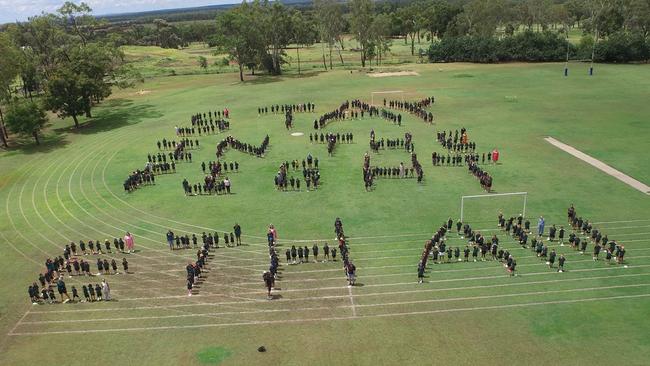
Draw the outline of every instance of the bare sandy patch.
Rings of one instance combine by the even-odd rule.
[[[151,91],[150,90],[146,90],[142,89],[134,93],[137,95],[145,95],[151,93]]]
[[[366,74],[370,77],[376,77],[374,78],[382,77],[386,77],[407,76],[419,76],[420,74],[414,71],[400,71],[398,72],[386,72],[372,73]]]

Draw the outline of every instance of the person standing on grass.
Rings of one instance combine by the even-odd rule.
[[[540,216],[539,220],[538,218],[538,227],[537,225],[538,230],[538,234],[539,236],[543,236],[545,224],[545,220],[544,220],[543,216]]]
[[[317,245],[318,244],[314,244],[312,248],[312,252],[314,256],[314,260],[316,264],[318,261],[318,255],[319,249]]]
[[[558,261],[558,272],[564,272],[564,266],[566,259],[564,255],[562,254],[561,254]]]
[[[296,264],[297,250],[294,244],[291,249],[291,253],[292,263],[295,264]]]
[[[554,249],[552,249],[550,254],[549,255],[548,262],[549,268],[553,268],[556,256],[556,253]]]
[[[169,246],[170,250],[174,250],[174,234],[171,230],[168,230],[167,234],[166,232],[166,239]]]
[[[241,245],[241,236],[242,232],[241,227],[238,223],[236,223],[233,228],[235,237],[236,239],[236,245]]]
[[[110,288],[108,284],[104,278],[102,281],[102,290],[104,295],[103,300],[106,301],[111,301]]]
[[[128,253],[130,253],[134,252],[134,240],[133,236],[130,232],[126,232],[126,235],[124,236],[124,240]]]
[[[273,276],[270,271],[265,271],[263,274],[263,279],[265,283],[267,290],[267,297],[270,301],[273,298],[271,292],[273,285]]]
[[[418,265],[418,283],[421,284],[423,283],[424,276],[425,270],[425,266],[423,262],[421,260]]]
[[[326,262],[330,259],[330,249],[327,243],[325,243],[323,247],[324,259],[325,263]]]
[[[596,261],[599,259],[599,254],[601,249],[601,245],[598,243],[596,243],[594,247],[593,254],[593,260]]]

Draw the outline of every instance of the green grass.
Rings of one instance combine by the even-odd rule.
[[[201,43],[193,43],[189,47],[181,49],[163,49],[153,46],[122,46],[126,60],[135,66],[145,78],[175,75],[186,75],[212,73],[213,74],[233,72],[238,69],[235,63],[227,66],[221,65],[221,61],[228,56],[219,52],[217,48],[211,48]],[[425,50],[429,48],[429,43],[423,37],[420,42],[415,43],[415,56],[410,55],[410,43],[406,45],[402,39],[393,39],[390,53],[382,58],[382,65],[398,65],[419,61],[418,50],[421,48]],[[320,71],[324,70],[322,56],[324,51],[326,56],[326,67],[330,67],[329,51],[326,45],[317,44],[299,47],[301,72]],[[359,52],[353,49],[358,45],[351,37],[346,36],[344,40],[345,49],[341,51],[341,55],[333,48],[331,65],[335,68],[355,68],[361,65]],[[298,67],[297,45],[289,45],[285,56],[286,63],[283,68],[283,72],[297,75]],[[198,60],[199,55],[204,57],[209,61],[207,71],[199,67]],[[374,66],[376,61],[371,62]]]
[[[242,84],[233,73],[152,78],[134,90],[117,91],[80,130],[70,129],[71,121],[53,120],[41,147],[21,143],[0,154],[0,365],[28,365],[65,350],[65,365],[81,365],[101,355],[97,364],[199,365],[218,360],[222,365],[431,364],[503,364],[504,357],[532,365],[555,363],[644,365],[648,360],[650,257],[647,236],[650,226],[650,205],[648,197],[546,143],[542,137],[553,136],[648,184],[650,178],[644,162],[649,136],[649,66],[597,65],[595,76],[587,77],[587,65],[572,63],[569,78],[562,78],[563,64],[472,65],[468,64],[409,65],[390,67],[418,72],[420,76],[373,78],[355,70],[252,77]],[[485,168],[493,174],[496,192],[528,191],[528,217],[546,216],[547,224],[564,224],[566,207],[573,202],[581,215],[592,220],[612,238],[626,245],[628,268],[594,261],[563,246],[555,249],[567,255],[567,273],[557,274],[502,233],[496,233],[517,258],[521,276],[510,279],[496,262],[430,265],[425,285],[416,285],[416,264],[425,240],[448,217],[458,218],[461,195],[482,194],[479,184],[462,168],[431,167],[430,153],[441,149],[434,140],[436,129],[458,129],[464,126],[481,151],[499,147],[502,164]],[[232,112],[231,135],[257,145],[268,132],[271,146],[262,160],[228,150],[225,160],[240,162],[240,172],[232,175],[234,196],[184,197],[179,186],[184,176],[193,182],[201,179],[200,161],[214,160],[214,146],[224,135],[199,137],[202,148],[193,152],[195,163],[179,164],[176,174],[157,177],[157,185],[130,194],[123,193],[121,183],[130,170],[141,167],[158,139],[173,137],[173,125],[187,125],[191,114],[228,107]],[[32,306],[26,299],[26,286],[35,280],[47,256],[58,255],[69,240],[104,240],[128,231],[134,233],[139,253],[128,255],[133,275],[106,276],[117,302]],[[337,146],[334,156],[328,158],[325,145],[309,143],[308,136],[292,137],[284,128],[282,115],[257,116],[257,107],[274,103],[315,102],[317,114],[296,114],[296,131],[310,133],[313,119],[350,98],[370,99],[371,91],[404,89],[411,97],[436,95],[434,127],[406,115],[402,128],[378,118],[330,123],[326,131],[355,133],[355,143]],[[342,217],[362,286],[351,288],[357,319],[339,262],[283,266],[278,300],[266,301],[260,276],[268,261],[263,236],[269,222],[278,227],[282,251],[296,239],[309,246],[332,239],[334,217]],[[372,193],[364,191],[360,171],[370,128],[380,137],[395,138],[411,131],[425,174],[425,183],[381,179]],[[187,233],[230,229],[236,221],[243,227],[245,247],[217,250],[207,278],[197,297],[185,297],[184,265],[195,257],[193,251],[168,251],[163,239],[166,229]],[[316,192],[276,192],[272,178],[281,161],[303,158],[309,152],[320,158],[323,186]],[[372,160],[393,165],[409,158],[403,151],[384,151]],[[474,228],[494,232],[497,203],[488,217],[473,217]],[[100,282],[102,277],[77,279],[66,279],[68,286]],[[178,57],[191,67],[189,56],[163,52],[150,57]],[[451,234],[450,246],[465,246],[464,241]],[[263,344],[268,352],[256,352]]]

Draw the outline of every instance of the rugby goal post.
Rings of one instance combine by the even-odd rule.
[[[465,203],[468,201],[482,199],[497,199],[509,196],[514,197],[519,196],[522,201],[521,213],[523,217],[526,217],[527,192],[513,192],[509,193],[503,193],[489,194],[461,196],[460,218],[460,222],[464,222],[467,211]],[[490,209],[498,207],[498,211],[502,209],[502,203],[498,202],[490,205]],[[519,202],[510,202],[510,206],[518,208]],[[516,215],[512,212],[505,212],[504,215]],[[488,218],[491,220],[493,217]]]
[[[404,91],[402,90],[394,90],[392,91],[381,91],[371,92],[371,105],[375,105],[374,100],[375,96],[379,97],[380,99],[380,104],[383,105],[383,98],[387,97],[388,96],[389,97],[385,99],[397,100],[395,98],[398,94],[399,96],[399,100],[404,103]],[[394,95],[392,96],[389,95]]]

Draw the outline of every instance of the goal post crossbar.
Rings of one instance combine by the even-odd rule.
[[[462,223],[464,219],[464,203],[465,199],[480,198],[496,197],[505,196],[510,196],[523,195],[523,208],[522,213],[523,217],[526,217],[526,210],[527,198],[528,192],[512,192],[508,193],[503,193],[487,194],[475,195],[461,196],[460,219]]]

